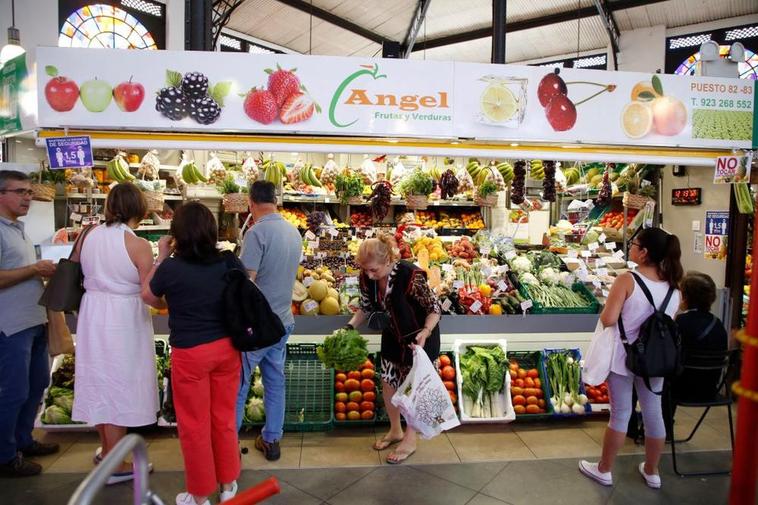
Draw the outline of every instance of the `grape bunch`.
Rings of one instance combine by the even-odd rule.
[[[607,168],[603,176],[602,185],[596,201],[597,206],[605,206],[609,204],[611,200],[612,194],[611,181],[610,183],[609,171]]]
[[[545,176],[543,180],[543,199],[549,202],[555,202],[556,198],[555,180],[556,170],[556,161],[546,160],[543,163]]]
[[[512,182],[511,197],[512,202],[518,205],[523,204],[525,193],[526,161],[520,160],[514,163],[514,178]]]
[[[440,178],[439,184],[441,191],[441,199],[447,199],[452,198],[458,191],[459,182],[452,170],[449,169],[444,172]]]
[[[392,185],[386,181],[381,181],[374,184],[372,193],[369,199],[369,205],[375,221],[380,222],[384,219],[389,211],[391,201]]]
[[[314,211],[309,213],[306,219],[307,226],[309,230],[315,234],[319,229],[324,222],[325,218],[324,212],[320,211]]]

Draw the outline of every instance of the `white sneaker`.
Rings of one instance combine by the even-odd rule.
[[[598,463],[591,463],[585,460],[581,460],[579,463],[579,469],[581,473],[588,477],[605,486],[613,486],[612,477],[612,473],[610,472],[603,473],[598,470]]]
[[[202,504],[197,504],[192,494],[186,492],[182,492],[184,493],[179,493],[176,497],[176,505],[211,505],[209,500],[207,498]]]
[[[645,462],[641,462],[638,467],[639,473],[642,475],[646,482],[647,486],[653,489],[661,489],[661,480],[660,475],[655,474],[649,475],[645,473],[644,468]]]
[[[220,494],[220,502],[223,502],[231,499],[237,494],[238,490],[238,485],[236,481],[234,481],[232,487],[232,489],[228,491],[222,491]]]

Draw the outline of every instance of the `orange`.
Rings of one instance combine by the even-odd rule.
[[[376,400],[376,394],[372,391],[368,391],[370,392],[364,392],[363,395],[363,400],[372,402]]]
[[[361,372],[355,371],[350,371],[349,373],[348,371],[347,378],[350,379],[354,379],[358,380],[361,379]]]
[[[342,392],[346,390],[345,383],[343,382],[336,382],[335,385],[335,391],[340,392]]]
[[[344,390],[349,391],[356,391],[360,389],[361,385],[359,381],[355,379],[349,379],[344,382]]]
[[[341,392],[335,394],[335,401],[340,402],[347,402],[348,400],[348,394],[343,392]]]
[[[363,411],[373,411],[374,409],[374,402],[365,401],[360,404],[360,410]]]

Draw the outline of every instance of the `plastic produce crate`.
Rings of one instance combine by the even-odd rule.
[[[325,366],[316,356],[316,344],[293,344],[287,346],[287,360],[285,364],[285,381],[286,387],[284,429],[288,431],[327,431],[332,428],[333,418],[333,404],[332,393],[334,386],[333,371]]]
[[[542,419],[550,417],[553,413],[553,408],[549,398],[545,369],[543,364],[544,356],[542,351],[509,351],[507,355],[508,360],[512,362],[516,360],[521,368],[526,370],[533,369],[537,369],[539,374],[540,385],[545,403],[545,413],[531,414],[526,413],[520,414],[516,414],[516,419]],[[514,384],[514,378],[511,376],[511,388]],[[513,399],[513,393],[510,398]]]
[[[455,340],[453,351],[455,358],[456,378],[458,395],[459,417],[462,423],[505,423],[513,421],[516,418],[510,395],[510,374],[505,373],[504,387],[501,394],[501,403],[503,411],[501,416],[486,418],[472,418],[466,410],[462,389],[462,378],[460,360],[470,346],[486,346],[497,345],[501,346],[507,358],[507,343],[505,339],[496,339],[488,340],[484,339],[479,341],[463,340]]]
[[[544,354],[542,362],[543,376],[544,374],[545,379],[544,383],[548,397],[548,403],[550,403],[550,399],[553,395],[553,393],[548,376],[547,367],[547,360],[550,355],[559,352],[564,352],[568,351],[574,359],[578,361],[581,360],[581,353],[580,349],[577,348],[573,349],[544,349]],[[563,414],[557,411],[553,410],[553,415],[560,417],[574,417],[578,414]],[[583,380],[580,374],[579,389],[579,394],[586,394]],[[591,406],[589,402],[584,406],[585,414],[591,413]]]
[[[596,298],[587,288],[582,282],[575,282],[572,287],[572,291],[580,293],[586,298],[591,300],[590,304],[584,307],[570,308],[548,307],[543,306],[538,302],[532,299],[533,305],[530,310],[532,314],[595,314],[599,312],[600,305]],[[519,292],[524,298],[531,299],[523,285],[518,285]]]

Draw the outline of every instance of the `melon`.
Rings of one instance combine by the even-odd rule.
[[[336,289],[330,287],[327,291],[327,297],[330,297],[336,299],[334,300],[339,300],[339,294]]]
[[[308,296],[314,300],[320,302],[326,298],[328,293],[328,286],[326,281],[320,280],[315,280],[308,288]]]
[[[326,297],[320,304],[320,314],[332,316],[339,314],[340,309],[339,306],[339,302],[334,298],[330,297]]]
[[[300,309],[300,314],[308,316],[316,316],[319,312],[319,303],[312,299],[307,299],[302,302]]]
[[[306,287],[299,281],[295,281],[293,288],[292,295],[292,300],[296,302],[301,302],[305,300],[308,296],[308,291]]]

